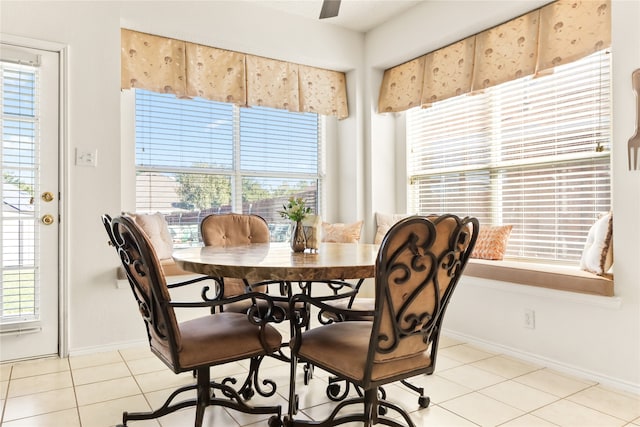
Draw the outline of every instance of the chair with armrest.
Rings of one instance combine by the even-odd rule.
[[[478,221],[474,217],[461,219],[453,215],[444,215],[436,218],[414,217],[403,219],[392,227],[383,239],[376,261],[375,294],[375,306],[373,311],[362,311],[356,314],[373,317],[373,321],[354,321],[336,322],[303,331],[306,320],[299,317],[305,313],[291,313],[295,333],[290,345],[292,354],[289,400],[289,409],[284,424],[289,426],[308,425],[332,426],[349,422],[362,422],[366,426],[379,423],[394,426],[403,426],[397,420],[381,415],[389,410],[395,410],[409,426],[415,426],[406,411],[399,406],[380,398],[378,393],[381,386],[422,374],[432,373],[435,367],[439,336],[446,307],[462,273],[477,239]],[[363,389],[364,395],[341,401],[325,421],[294,420],[298,400],[295,392],[296,366],[301,359]],[[350,314],[305,295],[295,295],[291,301],[314,305],[323,310],[334,310],[337,316]],[[363,404],[363,412],[342,414],[346,407],[355,404]]]
[[[227,312],[211,314],[178,323],[174,308],[215,307],[221,305],[219,301],[173,302],[159,261],[149,240],[132,218],[125,216],[112,218],[104,214],[102,220],[110,239],[118,254],[144,321],[151,351],[176,374],[196,370],[198,383],[179,388],[172,393],[162,407],[152,412],[136,413],[123,412],[123,426],[129,421],[154,419],[189,406],[196,406],[195,427],[202,425],[205,408],[211,405],[217,405],[252,414],[274,414],[269,421],[270,426],[280,426],[281,406],[249,406],[230,385],[209,380],[211,367],[238,360],[259,358],[278,350],[281,344],[281,335],[254,310],[246,314]],[[259,299],[269,305],[268,295],[252,293],[232,298],[233,302],[245,299]],[[171,404],[180,393],[196,390],[196,397]],[[213,396],[216,390],[220,392],[220,397]]]

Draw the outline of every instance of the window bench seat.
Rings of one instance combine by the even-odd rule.
[[[469,276],[540,287],[552,289],[604,296],[613,296],[613,275],[600,276],[581,270],[576,267],[545,265],[506,260],[498,261],[477,259],[473,258],[469,260],[463,275]]]

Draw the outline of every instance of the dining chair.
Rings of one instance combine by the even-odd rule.
[[[197,406],[194,425],[198,427],[202,425],[205,408],[211,405],[217,405],[251,414],[273,414],[268,423],[273,427],[281,425],[281,406],[249,406],[236,390],[225,381],[219,383],[210,379],[210,368],[230,362],[263,357],[279,349],[282,338],[279,332],[258,315],[257,309],[245,314],[229,312],[217,312],[181,322],[176,318],[175,308],[189,309],[220,306],[221,301],[172,301],[164,275],[155,251],[145,234],[131,217],[123,216],[111,217],[103,214],[102,221],[110,240],[120,259],[144,322],[151,352],[176,374],[196,370],[197,383],[181,387],[172,392],[164,404],[158,410],[147,412],[124,412],[122,425],[126,426],[128,421],[155,419],[186,407]],[[258,293],[250,293],[230,298],[231,302],[252,299],[260,300],[267,304],[271,304],[268,296]],[[196,397],[178,402],[172,403],[179,394],[196,390]]]
[[[267,222],[260,216],[253,214],[243,214],[231,213],[229,214],[212,214],[205,217],[200,224],[200,232],[204,246],[222,247],[246,245],[254,243],[270,243],[270,234]],[[214,278],[219,285],[215,295],[210,298],[222,300],[249,292],[268,292],[268,284],[254,286],[244,279],[232,278]],[[275,320],[281,321],[286,319],[288,311],[288,303],[287,298],[277,297],[272,315]],[[221,310],[239,313],[245,313],[252,305],[252,300],[242,300],[242,301],[227,303],[220,307]],[[272,282],[282,287],[282,282]],[[264,303],[258,301],[259,306]],[[283,289],[281,293],[285,293]]]
[[[421,374],[434,373],[439,337],[445,311],[477,239],[478,219],[467,217],[462,219],[449,214],[431,218],[415,216],[401,220],[391,228],[382,241],[376,261],[375,292],[375,310],[358,312],[362,315],[372,316],[374,321],[354,321],[334,322],[307,330],[302,330],[308,319],[300,318],[305,312],[291,313],[294,332],[290,345],[291,351],[289,405],[284,421],[285,426],[311,425],[330,426],[351,422],[363,422],[364,426],[379,424],[402,426],[397,420],[383,414],[392,409],[410,426],[415,427],[407,412],[400,406],[379,397],[379,387]],[[306,361],[364,390],[363,395],[341,401],[325,421],[307,421],[294,418],[298,408],[298,398],[295,391],[296,368],[299,361]],[[292,301],[313,305],[322,310],[334,310],[339,315],[349,314],[303,294],[293,296]],[[354,404],[363,405],[362,411],[343,414],[345,408]]]

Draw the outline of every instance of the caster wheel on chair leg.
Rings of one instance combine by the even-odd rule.
[[[281,427],[283,426],[283,422],[282,421],[278,416],[274,415],[275,416],[270,417],[268,421],[268,426],[271,427]]]
[[[418,400],[419,406],[422,408],[427,408],[430,404],[430,398],[425,396],[421,396]]]
[[[340,385],[338,384],[329,384],[327,388],[327,394],[328,392],[330,398],[335,398],[339,395],[340,391]]]

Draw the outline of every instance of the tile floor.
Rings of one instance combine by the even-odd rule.
[[[442,336],[436,371],[433,375],[416,377],[412,382],[425,387],[431,399],[429,408],[420,410],[415,394],[396,384],[386,387],[388,398],[408,409],[417,426],[564,426],[579,427],[602,426],[640,426],[640,396],[615,390],[499,354],[494,354]],[[174,375],[145,347],[61,359],[53,358],[0,365],[0,404],[2,416],[0,427],[29,426],[104,427],[120,423],[122,410],[141,411],[159,407],[174,388],[194,381],[190,373]],[[327,374],[317,370],[309,385],[303,386],[301,368],[299,371],[300,418],[323,419],[335,405],[326,398]],[[217,407],[209,407],[205,414],[205,426],[235,427],[240,426],[266,426],[268,416],[243,414]],[[263,365],[263,377],[274,379],[278,386],[276,395],[269,398],[254,397],[250,402],[266,404],[281,403],[285,409],[288,390],[288,365],[269,358]],[[194,409],[188,408],[153,421],[129,422],[130,426],[182,427],[193,425]],[[212,377],[221,378],[247,371],[247,364],[236,362],[212,369]]]

